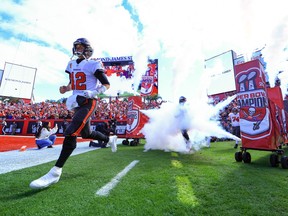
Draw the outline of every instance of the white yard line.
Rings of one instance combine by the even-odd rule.
[[[36,148],[29,148],[25,151],[14,150],[12,151],[0,152],[0,174],[8,173],[9,172],[26,168],[57,160],[59,156],[62,149],[62,145],[54,145],[54,147],[49,149],[45,148],[39,150]],[[99,149],[94,147],[89,147],[89,141],[80,142],[77,142],[77,148],[73,152],[71,156],[80,154]],[[123,139],[117,139],[117,144],[121,143]]]
[[[2,174],[21,169],[38,165],[52,161],[57,160],[59,156],[62,149],[62,145],[54,145],[54,147],[49,149],[45,148],[39,150],[36,148],[29,148],[25,151],[22,152],[18,150],[9,151],[5,152],[0,152],[0,174]],[[89,142],[87,141],[85,142],[79,142],[77,143],[77,147],[73,152],[71,156],[81,154],[86,152],[95,150],[100,148],[89,147]]]
[[[101,196],[105,196],[109,195],[109,192],[119,183],[121,178],[127,174],[139,161],[138,160],[134,160],[119,173],[108,183],[101,188],[96,192],[96,195]]]

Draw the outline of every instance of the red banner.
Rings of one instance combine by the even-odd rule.
[[[276,86],[272,88],[267,88],[268,98],[274,102],[278,106],[282,109],[284,109],[284,104],[281,88],[278,86]]]
[[[127,121],[126,134],[126,138],[142,138],[145,136],[140,132],[144,125],[148,120],[148,117],[144,114],[140,112],[140,110],[142,107],[142,98],[139,96],[131,96],[133,97],[129,97],[128,102]]]
[[[242,143],[242,147],[255,149],[270,150],[276,149],[279,144],[283,142],[284,127],[286,128],[283,123],[283,117],[285,118],[285,114],[283,111],[284,117],[282,114],[282,108],[277,105],[282,103],[280,102],[282,97],[280,94],[279,89],[267,89],[265,84],[266,82],[263,67],[259,60],[255,60],[235,66],[235,76],[237,95],[237,100],[240,107],[240,126]]]
[[[158,59],[154,59],[154,60],[149,59],[148,69],[147,70],[145,74],[145,75],[142,76],[141,85],[141,96],[147,96],[154,95],[158,94]]]

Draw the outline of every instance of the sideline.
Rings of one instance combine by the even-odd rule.
[[[134,160],[119,173],[108,183],[101,188],[96,192],[96,195],[101,196],[108,196],[110,191],[120,182],[120,179],[126,175],[139,161],[140,160]]]
[[[36,148],[27,148],[27,150],[22,152],[18,150],[8,151],[4,152],[0,152],[0,174],[2,174],[17,170],[42,164],[58,159],[60,152],[62,148],[62,145],[54,145],[53,148],[44,148],[40,150]],[[71,156],[76,155],[90,151],[96,150],[101,148],[89,147],[89,141],[84,141],[86,142],[79,142],[77,143],[77,147],[73,152]]]

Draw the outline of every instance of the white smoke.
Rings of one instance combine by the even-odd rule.
[[[137,90],[137,88],[134,88],[134,84],[135,80],[133,79],[126,79],[126,77],[125,76],[119,77],[115,74],[112,74],[109,78],[110,88],[104,93],[110,96],[116,96],[117,94],[130,93],[135,94],[133,95],[138,95]]]
[[[185,153],[187,152],[185,140],[181,133],[181,128],[188,128],[188,133],[192,146],[192,153],[210,145],[210,137],[213,136],[220,138],[228,138],[240,141],[239,138],[224,130],[219,123],[218,118],[219,112],[233,100],[235,96],[229,98],[215,106],[208,103],[208,97],[206,101],[199,101],[196,103],[188,103],[187,108],[188,113],[187,118],[183,123],[179,124],[179,120],[175,116],[179,111],[178,103],[166,102],[168,103],[163,103],[160,109],[152,110],[140,110],[149,117],[149,122],[145,124],[141,132],[145,135],[146,143],[144,147],[145,150],[156,150],[173,151]],[[188,101],[194,101],[191,97]]]

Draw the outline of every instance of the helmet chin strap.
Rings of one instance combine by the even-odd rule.
[[[78,57],[84,54],[82,53],[84,52],[75,52],[74,55],[78,56]]]
[[[79,53],[81,52],[76,52],[76,55],[79,59],[79,57],[83,57],[84,59],[88,59],[84,53],[87,51],[82,51],[84,52]]]
[[[73,53],[72,57],[69,59],[73,60],[71,59],[75,56],[77,56],[78,58],[83,57],[85,59],[87,59],[85,55],[84,56],[83,52],[77,52]]]

